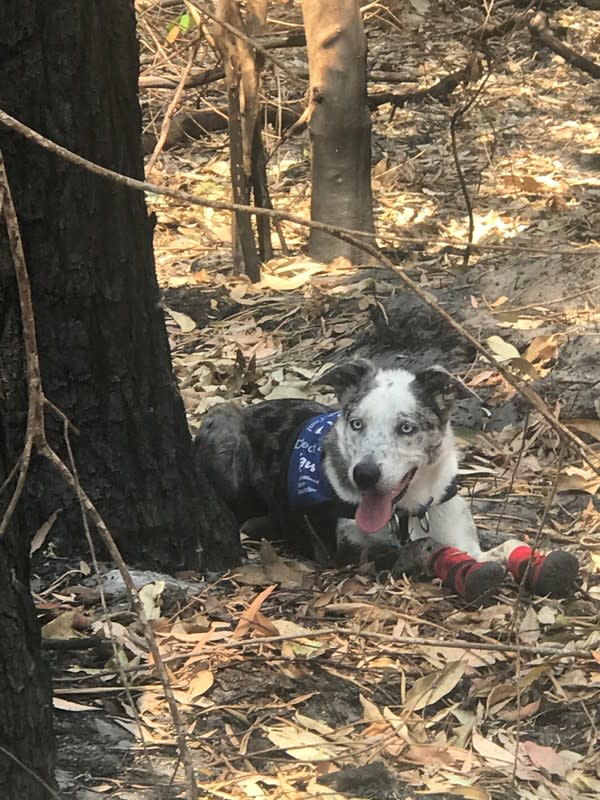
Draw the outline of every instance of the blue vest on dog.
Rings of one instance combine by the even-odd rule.
[[[322,446],[324,438],[340,416],[340,410],[320,415],[311,419],[299,433],[291,453],[288,468],[288,501],[291,508],[296,509],[303,509],[318,504],[336,500],[336,495],[324,472],[322,465]]]

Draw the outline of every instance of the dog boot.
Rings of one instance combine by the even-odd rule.
[[[552,597],[567,597],[573,589],[578,574],[579,566],[577,558],[571,553],[561,550],[555,550],[545,556],[533,550],[529,546],[522,544],[514,548],[507,559],[508,568],[518,584],[525,580],[525,588],[532,593],[538,595],[548,595]]]
[[[491,601],[506,574],[505,568],[498,561],[478,562],[465,552],[453,547],[446,546],[437,549],[433,552],[429,565],[429,570],[436,576],[441,578],[443,585],[449,588],[469,604],[484,605]]]

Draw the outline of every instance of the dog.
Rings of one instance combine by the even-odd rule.
[[[557,550],[545,557],[514,538],[484,553],[468,505],[457,489],[458,453],[450,421],[451,412],[463,385],[442,367],[434,366],[414,372],[399,368],[379,368],[366,359],[357,359],[331,368],[315,382],[333,388],[340,406],[336,408],[303,399],[277,399],[242,408],[229,404],[218,405],[208,412],[195,439],[196,458],[219,494],[248,529],[267,538],[283,538],[294,553],[326,563],[356,563],[364,557],[397,572],[405,539],[418,548],[418,563],[469,602],[492,596],[505,576],[507,567],[516,579],[538,594],[568,595],[576,578],[579,564],[572,554]]]

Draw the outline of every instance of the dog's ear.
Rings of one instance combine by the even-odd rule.
[[[349,392],[361,385],[366,380],[375,375],[375,369],[370,361],[362,358],[358,358],[354,360],[338,366],[334,367],[315,380],[314,383],[329,386],[334,390],[339,401],[343,403]]]
[[[421,399],[432,408],[439,418],[444,422],[448,419],[450,412],[458,397],[467,395],[469,391],[460,380],[447,371],[444,367],[436,364],[415,374],[415,382],[418,387]]]

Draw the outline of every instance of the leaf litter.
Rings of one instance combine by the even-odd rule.
[[[318,781],[339,771],[382,763],[396,789],[379,788],[379,800],[428,792],[447,797],[592,798],[600,791],[597,720],[600,691],[600,515],[592,499],[600,484],[593,469],[568,453],[559,465],[560,441],[533,411],[486,431],[466,423],[456,429],[465,452],[461,476],[482,534],[495,534],[499,527],[531,541],[559,466],[558,499],[546,518],[546,543],[577,548],[584,580],[576,597],[561,601],[536,598],[517,605],[515,587],[506,586],[490,608],[466,612],[435,582],[377,580],[367,567],[344,571],[322,570],[282,555],[270,545],[247,542],[249,560],[226,576],[173,586],[168,576],[149,575],[142,592],[183,718],[203,794],[217,798],[353,797]],[[539,245],[547,253],[485,252],[472,254],[468,289],[450,311],[461,312],[499,359],[527,381],[550,380],[565,389],[573,339],[598,344],[597,255],[585,253],[599,224],[597,172],[583,168],[580,153],[595,153],[598,124],[591,83],[553,56],[532,63],[528,37],[522,31],[496,44],[508,69],[494,71],[459,140],[460,162],[476,198],[474,241],[491,245]],[[313,381],[331,360],[360,351],[356,346],[379,318],[389,330],[405,291],[393,273],[371,264],[358,269],[341,258],[326,266],[301,255],[306,233],[282,223],[291,256],[278,256],[265,265],[261,283],[255,286],[231,270],[231,223],[225,211],[182,207],[172,200],[155,195],[148,199],[156,215],[156,260],[174,366],[193,432],[210,406],[233,400],[244,404],[284,396],[333,399]],[[142,739],[151,749],[152,777],[135,754],[125,779],[92,772],[86,785],[108,796],[146,797],[155,780],[172,781],[175,733],[153,665],[133,614],[117,593],[109,598],[111,621],[106,621],[83,568],[37,599],[47,639],[92,635],[117,649],[99,665],[93,655],[55,682],[55,704],[72,718],[91,710],[118,724],[132,752]],[[398,248],[400,263],[434,294],[464,279],[448,251],[449,243],[464,243],[467,226],[447,132],[454,103],[397,108],[393,120],[385,106],[373,113],[378,148],[383,148],[373,179],[381,244]],[[371,70],[391,64],[413,73],[422,88],[457,66],[470,50],[455,33],[478,20],[474,4],[447,4],[453,27],[427,1],[398,4],[397,20],[376,3],[366,12]],[[218,199],[229,197],[226,134],[215,133],[162,153],[161,182]],[[310,196],[304,138],[290,138],[277,150],[269,167],[275,206],[308,216]],[[494,412],[514,403],[514,391],[482,358],[457,367]],[[600,428],[592,408],[571,410],[559,393],[566,424],[581,434],[600,457]],[[141,27],[143,72],[178,75],[182,56],[175,49],[166,61]],[[569,9],[556,16],[584,45],[599,35],[597,21],[583,9]],[[141,2],[142,16],[165,47],[165,16],[157,4]],[[114,659],[128,674],[135,709],[119,684]],[[170,95],[156,89],[145,92],[153,113]],[[198,102],[222,102],[221,89],[213,85]],[[552,657],[528,648],[553,646]],[[269,127],[266,142],[273,146],[278,133]],[[573,491],[588,499],[570,507]],[[561,254],[580,243],[581,254]],[[291,50],[300,65],[306,54]],[[179,773],[172,789],[182,791]],[[587,648],[588,659],[572,653]]]

